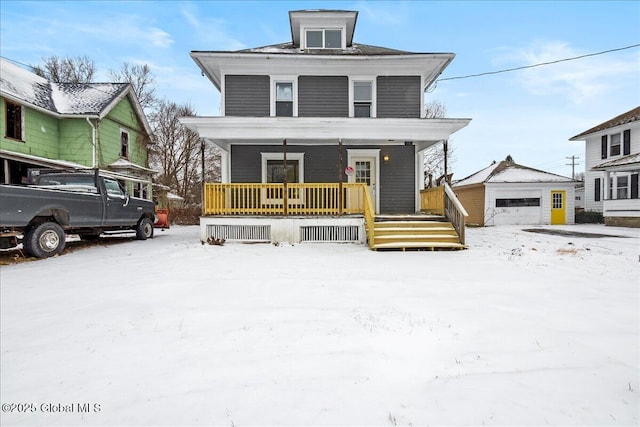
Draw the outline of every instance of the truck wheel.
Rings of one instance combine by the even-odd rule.
[[[136,230],[136,238],[139,240],[145,240],[153,237],[154,231],[153,223],[151,219],[147,218],[143,218],[138,222]]]
[[[46,258],[63,252],[65,245],[65,234],[62,228],[56,222],[44,222],[28,230],[23,239],[23,246],[25,251],[28,255],[40,258]]]

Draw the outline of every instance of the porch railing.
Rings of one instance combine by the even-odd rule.
[[[465,218],[469,215],[449,185],[446,182],[444,185],[433,188],[421,190],[420,196],[421,206],[421,211],[426,213],[445,216],[451,223],[458,234],[461,243],[465,245]]]
[[[223,183],[205,183],[204,192],[203,215],[324,215],[365,214],[365,198],[368,194],[365,184],[333,183],[294,183],[285,185],[281,183]]]

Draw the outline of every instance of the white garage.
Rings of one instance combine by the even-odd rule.
[[[505,161],[494,163],[470,176],[455,183],[453,189],[469,214],[468,223],[482,226],[493,225],[507,225],[572,224],[575,220],[575,182],[569,178],[516,164],[509,155]]]

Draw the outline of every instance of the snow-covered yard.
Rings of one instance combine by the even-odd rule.
[[[628,236],[591,238],[530,233],[517,226],[468,229],[469,250],[452,252],[373,252],[352,244],[250,245],[201,246],[198,227],[176,227],[156,234],[155,240],[92,246],[51,259],[1,266],[1,425],[234,425],[639,425],[640,236],[638,230],[585,225],[553,228]]]

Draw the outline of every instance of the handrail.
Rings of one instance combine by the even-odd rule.
[[[444,195],[445,215],[459,235],[460,243],[465,244],[465,218],[469,215],[449,185],[445,181],[444,186]]]
[[[371,195],[364,184],[361,184],[364,196],[364,202],[363,206],[364,210],[365,224],[367,235],[367,239],[369,248],[373,248],[375,237],[375,210],[372,199]]]

